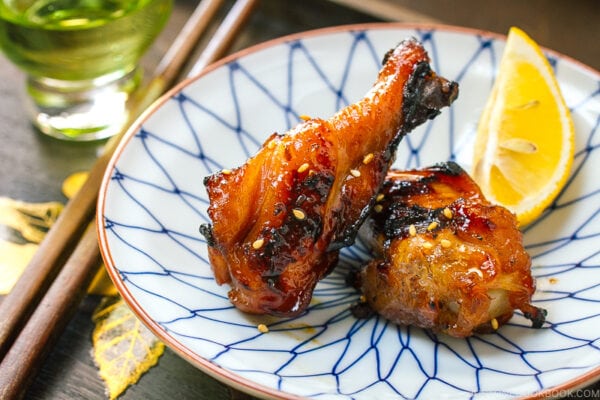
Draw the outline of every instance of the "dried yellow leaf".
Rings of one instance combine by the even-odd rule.
[[[0,294],[3,295],[8,294],[22,273],[29,261],[33,256],[38,247],[36,244],[18,244],[7,241],[0,241],[0,278]]]
[[[21,240],[32,243],[40,243],[48,230],[56,220],[63,207],[61,203],[57,202],[37,203],[28,203],[19,201],[4,197],[0,197],[0,224],[8,227],[21,236]]]
[[[41,203],[25,203],[0,196],[0,278],[0,294],[8,294],[33,256],[43,238],[58,216],[63,204],[57,202]]]
[[[63,182],[62,187],[62,191],[65,196],[70,199],[76,195],[76,194],[86,181],[89,175],[89,172],[76,172],[67,177]]]
[[[115,399],[120,395],[131,385],[136,383],[142,375],[157,363],[164,350],[164,344],[155,337],[135,316],[119,296],[113,297],[104,297],[92,316],[95,326],[92,337],[93,343],[93,353],[101,378],[105,381],[110,399]]]
[[[9,293],[38,248],[38,245],[55,222],[64,206],[59,202],[31,203],[19,201],[4,197],[0,197],[0,278],[0,296]],[[113,296],[117,294],[116,288],[102,267],[88,289],[89,293],[98,295]]]
[[[119,294],[116,288],[113,284],[104,267],[103,267],[98,270],[96,275],[92,281],[87,291],[89,294],[107,296],[115,296]]]

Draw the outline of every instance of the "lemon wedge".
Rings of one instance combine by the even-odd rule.
[[[475,142],[472,175],[489,201],[504,206],[516,214],[520,227],[534,221],[551,204],[565,184],[573,161],[574,145],[574,132],[573,123],[550,64],[536,43],[521,30],[514,27],[510,29],[495,82],[478,124]]]

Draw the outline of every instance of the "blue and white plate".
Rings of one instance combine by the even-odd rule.
[[[230,385],[260,397],[333,399],[436,398],[461,399],[539,398],[566,393],[600,378],[600,95],[600,73],[552,51],[547,52],[577,127],[575,161],[567,186],[544,215],[524,230],[525,244],[533,259],[533,273],[538,280],[534,303],[548,310],[547,324],[537,331],[518,313],[496,333],[462,340],[434,335],[418,328],[394,326],[382,318],[356,320],[348,310],[358,296],[344,281],[349,267],[370,257],[360,243],[343,251],[340,266],[317,286],[309,311],[298,318],[282,319],[245,315],[232,306],[227,297],[228,287],[216,285],[207,258],[206,243],[197,228],[208,220],[203,178],[214,171],[241,165],[273,131],[283,132],[297,124],[302,114],[326,118],[342,107],[361,98],[375,80],[384,53],[409,35],[420,39],[428,50],[437,73],[460,83],[460,98],[436,119],[413,132],[402,142],[395,165],[402,168],[422,166],[445,160],[456,160],[468,170],[475,126],[491,88],[504,45],[504,37],[466,29],[441,26],[374,24],[332,28],[281,38],[240,52],[214,65],[197,78],[185,82],[156,103],[127,134],[110,163],[101,190],[98,211],[99,241],[108,270],[122,296],[142,321],[173,350],[205,372]],[[269,333],[258,332],[258,323],[268,324]]]

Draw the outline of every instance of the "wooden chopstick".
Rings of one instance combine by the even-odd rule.
[[[0,361],[4,356],[14,339],[46,291],[82,234],[87,225],[93,218],[100,184],[109,160],[125,130],[114,137],[105,145],[105,149],[92,168],[86,182],[76,195],[68,202],[55,223],[46,235],[36,252],[9,294],[5,296],[0,304]],[[221,5],[222,0],[202,0],[158,66],[149,84],[134,99],[130,114],[130,123],[134,120],[142,110],[159,96],[165,89],[171,85],[184,65],[187,57],[200,37],[210,25],[211,20]]]
[[[80,191],[90,190],[95,192],[95,196],[85,196],[86,203],[79,203],[71,215],[79,216],[79,221],[87,230],[62,268],[53,265],[51,269],[61,270],[56,278],[25,325],[22,321],[19,327],[24,326],[15,340],[7,349],[0,365],[0,398],[5,399],[18,398],[22,396],[44,357],[76,309],[97,269],[101,260],[95,229],[87,216],[93,214],[97,194],[105,168],[116,146],[116,139],[112,142],[107,143],[107,148],[102,156],[107,160],[95,163],[87,182]],[[238,0],[223,22],[220,31],[228,33],[212,37],[207,47],[209,56],[203,51],[202,63],[209,63],[221,57],[229,47],[257,0]],[[160,72],[149,86],[146,92],[153,96],[153,100],[171,86],[185,60],[185,55],[180,51],[168,51],[164,57],[172,57],[170,62],[161,63]],[[54,237],[50,247],[61,245],[69,247],[72,241],[76,241],[74,232],[68,239],[63,233]],[[176,40],[173,45],[187,47],[186,53],[190,52],[194,46],[188,46],[191,38],[187,40]],[[37,291],[33,297],[41,296],[41,284],[26,286],[29,291],[34,286]],[[54,256],[54,261],[67,258],[63,251],[59,256]],[[18,303],[18,307],[21,311],[32,306]],[[180,35],[191,35],[185,26]],[[37,267],[36,273],[48,271]],[[71,229],[71,231],[81,231],[80,226]],[[211,0],[202,0],[200,4],[205,3],[212,3]],[[60,214],[63,219],[68,207]],[[37,279],[44,279],[44,276],[33,275]],[[213,43],[217,40],[221,42],[218,46]],[[3,309],[8,296],[1,305]],[[101,168],[100,172],[95,174],[96,170]],[[89,204],[89,197],[94,200]],[[200,36],[199,32],[193,42]],[[193,14],[189,21],[194,20]],[[136,110],[141,111],[141,107]]]
[[[212,37],[211,41],[207,45],[194,64],[188,73],[188,77],[192,77],[197,75],[211,63],[225,53],[238,32],[242,27],[245,21],[251,13],[253,9],[257,4],[257,0],[238,0],[232,7],[230,11]]]
[[[385,21],[399,21],[415,23],[441,23],[441,21],[426,14],[415,10],[392,1],[386,0],[371,0],[367,1],[361,0],[329,0],[332,2],[350,8],[357,10],[361,12],[381,19]]]

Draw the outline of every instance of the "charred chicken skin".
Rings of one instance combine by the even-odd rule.
[[[237,308],[248,313],[294,316],[305,310],[309,303],[316,283],[332,270],[338,259],[339,249],[353,243],[359,227],[369,213],[402,137],[416,126],[438,114],[457,97],[458,85],[439,77],[430,69],[428,56],[417,40],[409,39],[387,53],[375,84],[362,100],[344,108],[328,119],[312,119],[304,122],[284,134],[272,134],[258,152],[243,165],[233,170],[223,170],[205,178],[210,204],[207,212],[212,222],[199,228],[207,240],[210,260],[217,283],[230,285],[229,298]]]
[[[505,208],[490,204],[483,196],[476,184],[460,166],[451,162],[419,170],[404,171],[390,170],[387,176],[373,213],[361,231],[374,245],[376,256],[360,273],[357,284],[362,289],[364,302],[356,306],[355,313],[368,314],[371,310],[400,325],[413,325],[458,337],[465,337],[477,332],[491,332],[511,318],[514,309],[520,309],[536,328],[542,327],[546,312],[530,304],[535,287],[530,271],[531,259],[523,247],[515,216]]]

